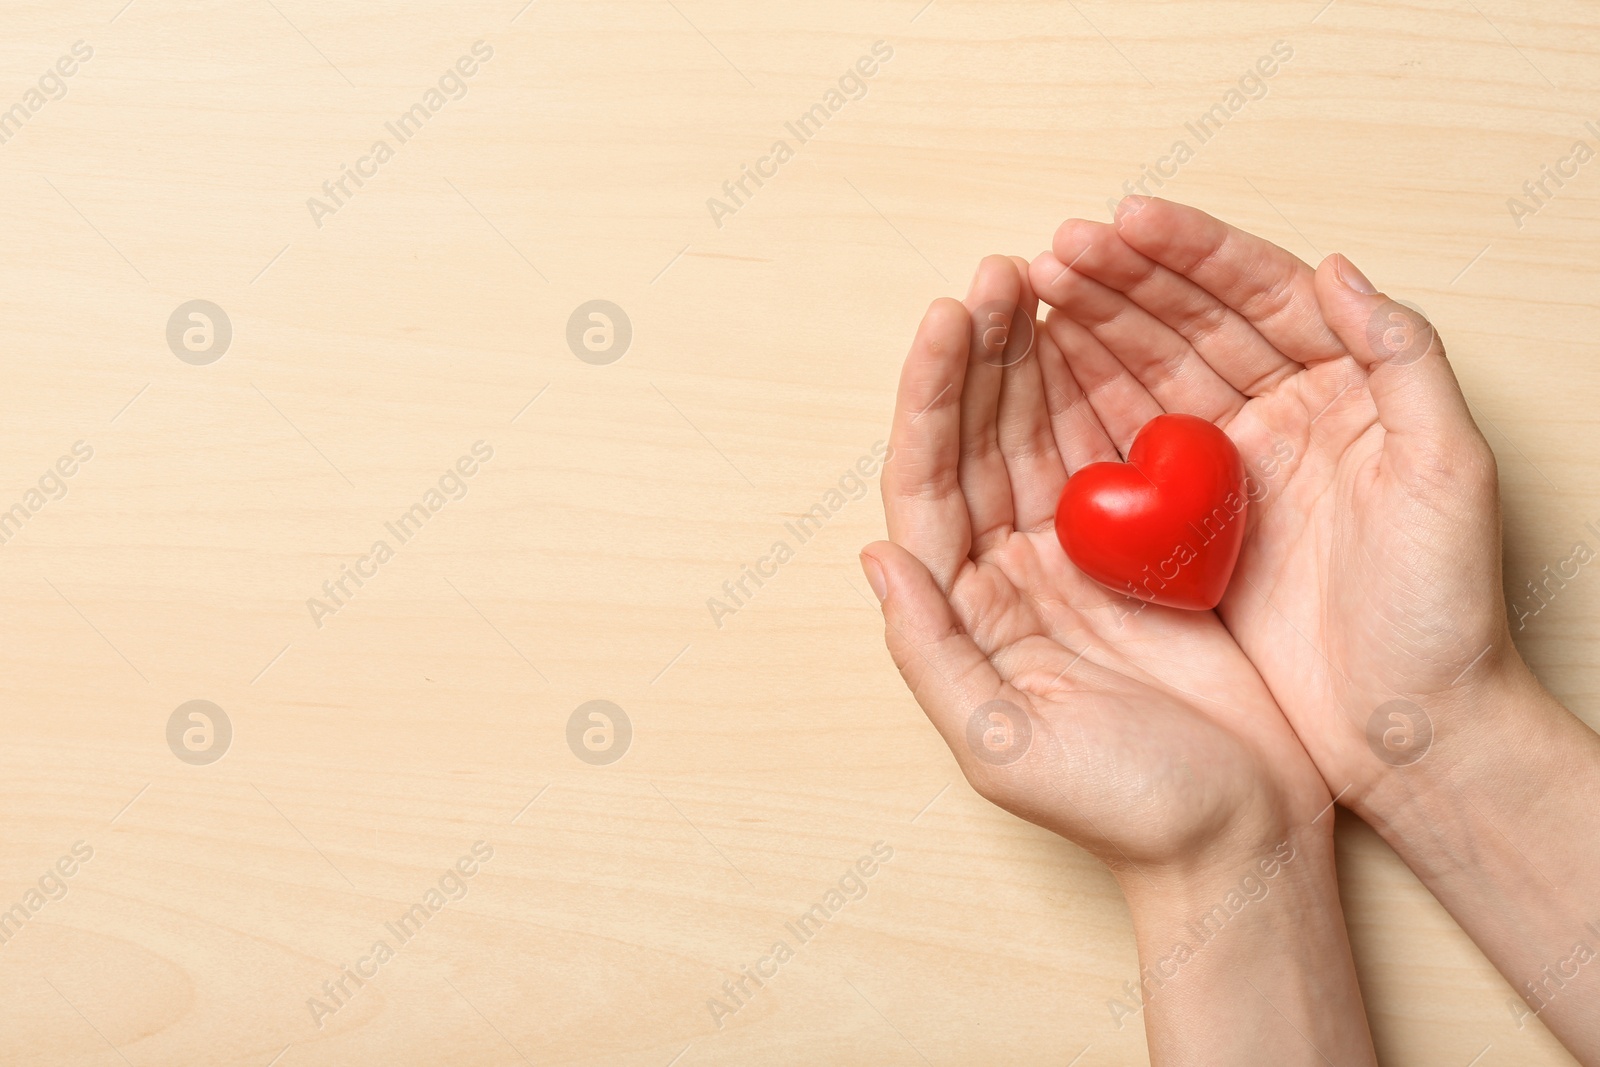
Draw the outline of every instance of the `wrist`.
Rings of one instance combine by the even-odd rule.
[[[1113,1007],[1120,1028],[1124,1015],[1141,1012],[1153,1064],[1203,1062],[1299,1064],[1374,1062],[1339,899],[1331,836],[1332,806],[1319,819],[1290,828],[1255,851],[1228,849],[1180,869],[1168,867],[1144,877],[1136,869],[1117,873],[1130,907],[1139,953],[1139,980],[1127,983]]]
[[[1186,864],[1150,869],[1118,870],[1117,877],[1130,911],[1140,958],[1139,989],[1142,1001],[1187,990],[1188,997],[1207,985],[1207,975],[1232,968],[1240,959],[1258,959],[1296,941],[1292,929],[1307,916],[1325,915],[1331,900],[1334,919],[1342,932],[1331,829],[1335,816],[1331,805],[1319,819],[1296,826],[1283,826],[1214,848]]]
[[[1588,965],[1600,944],[1600,857],[1593,848],[1600,830],[1600,738],[1545,691],[1518,660],[1519,671],[1508,671],[1462,695],[1462,702],[1437,716],[1436,749],[1410,767],[1391,769],[1360,803],[1359,810],[1502,972],[1519,996],[1506,1002],[1519,1030],[1535,1015],[1576,1054],[1600,1052],[1600,970]]]
[[[1287,843],[1295,852],[1307,848],[1327,851],[1330,858],[1334,817],[1332,800],[1310,761],[1302,757],[1300,766],[1286,768],[1263,765],[1224,813],[1219,813],[1204,835],[1189,835],[1182,839],[1152,841],[1135,856],[1116,850],[1102,856],[1132,909],[1160,908],[1166,900],[1179,901],[1239,877]]]
[[[1565,774],[1579,779],[1594,772],[1594,734],[1546,692],[1513,649],[1496,667],[1468,685],[1455,688],[1426,702],[1427,706],[1407,702],[1396,723],[1426,733],[1426,748],[1399,756],[1386,752],[1377,727],[1369,730],[1368,741],[1376,758],[1370,775],[1342,801],[1395,845],[1395,837],[1423,840],[1435,835],[1420,832],[1426,827],[1477,822],[1494,810],[1510,824],[1521,822],[1533,808],[1550,799],[1550,777]]]
[[[1181,863],[1118,869],[1115,873],[1142,945],[1148,935],[1187,934],[1192,948],[1197,941],[1210,941],[1206,936],[1272,895],[1301,895],[1311,888],[1335,881],[1331,829],[1334,817],[1332,807],[1314,823],[1254,832]]]

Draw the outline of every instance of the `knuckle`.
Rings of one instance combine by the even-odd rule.
[[[1495,454],[1481,434],[1469,426],[1460,432],[1437,437],[1412,455],[1410,465],[1413,476],[1430,489],[1454,494],[1475,489],[1498,491],[1498,469]]]

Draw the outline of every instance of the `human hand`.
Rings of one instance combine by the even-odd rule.
[[[1052,338],[1037,332],[1026,262],[991,256],[981,264],[965,304],[944,298],[929,308],[904,366],[882,486],[891,540],[866,547],[861,562],[885,614],[887,643],[901,674],[980,795],[1085,847],[1110,865],[1128,900],[1142,965],[1138,995],[1153,1063],[1374,1063],[1342,914],[1333,863],[1331,800],[1325,785],[1253,668],[1214,614],[1165,610],[1137,613],[1072,567],[1057,541],[1052,518],[1069,470],[1118,456]]]
[[[982,261],[965,304],[944,298],[930,307],[904,367],[883,484],[890,541],[867,546],[862,564],[883,602],[889,650],[911,690],[950,746],[973,788],[1001,806],[1084,845],[1127,882],[1197,863],[1209,855],[1260,855],[1294,827],[1307,827],[1329,804],[1328,792],[1250,663],[1213,613],[1162,611],[1131,614],[1122,600],[1080,574],[1064,556],[1053,529],[1054,509],[1069,469],[1117,456],[1052,338],[1041,333],[1029,354],[1036,300],[1026,281],[1026,263],[997,256]]]
[[[1114,226],[1071,219],[1029,272],[1042,297],[1057,308],[1048,328],[1098,342],[1068,347],[1067,362],[1089,390],[1094,410],[1119,446],[1163,410],[1213,419],[1232,436],[1263,495],[1248,512],[1248,534],[1220,616],[1265,679],[1331,787],[1359,809],[1391,768],[1417,759],[1444,720],[1520,667],[1504,616],[1495,460],[1473,421],[1437,336],[1419,314],[1379,294],[1343,257],[1330,256],[1316,272],[1288,252],[1193,209],[1158,199],[1130,198]]]
[[[1120,444],[1156,413],[1176,410],[1213,419],[1232,436],[1265,494],[1251,509],[1238,569],[1218,612],[1259,670],[1335,794],[1375,826],[1503,972],[1520,998],[1509,1002],[1519,1030],[1535,1015],[1584,1063],[1600,1063],[1600,973],[1580,966],[1594,956],[1592,903],[1599,888],[1600,798],[1600,739],[1539,686],[1512,644],[1501,584],[1496,466],[1432,329],[1418,314],[1381,295],[1344,257],[1331,256],[1315,271],[1285,251],[1190,208],[1155,199],[1129,198],[1113,226],[1072,219],[1029,271],[1037,292],[1054,307],[1049,328],[1062,338],[1093,338],[1063,347],[1100,420]]]

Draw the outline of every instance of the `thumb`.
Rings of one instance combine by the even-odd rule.
[[[1401,455],[1413,458],[1449,457],[1470,440],[1481,440],[1437,332],[1422,314],[1380,293],[1346,257],[1336,254],[1325,259],[1316,272],[1315,291],[1324,317],[1346,348],[1368,373],[1368,387],[1388,441],[1385,447],[1397,446]]]
[[[979,751],[972,741],[973,722],[978,721],[980,734],[997,714],[1008,720],[1014,735],[1020,739],[1032,737],[1026,697],[1004,682],[990,661],[970,636],[925,565],[909,551],[891,542],[881,541],[869,545],[861,552],[862,569],[881,602],[886,625],[885,640],[895,663],[910,690],[970,776],[973,755],[988,763],[1011,762],[991,749]]]

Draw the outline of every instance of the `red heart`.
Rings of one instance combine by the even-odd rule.
[[[1149,421],[1136,436],[1125,463],[1101,462],[1083,467],[1067,480],[1056,513],[1056,533],[1069,558],[1083,573],[1111,589],[1152,603],[1194,610],[1215,608],[1227,587],[1241,547],[1248,505],[1242,460],[1231,439],[1211,422],[1190,415],[1164,414]]]

